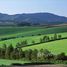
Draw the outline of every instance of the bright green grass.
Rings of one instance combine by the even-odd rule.
[[[40,42],[40,38],[44,38],[42,37],[46,35],[42,35],[40,36],[32,36],[21,38],[11,39],[3,41],[0,41],[0,47],[4,45],[2,44],[6,44],[7,46],[11,44],[15,47],[17,43],[19,43],[25,40],[27,40],[28,44],[32,44],[32,40],[33,41],[37,42],[35,43]],[[67,33],[57,33],[60,34],[63,36],[61,37],[67,37]],[[49,36],[49,37],[54,36],[54,34],[45,34]]]
[[[25,63],[29,63],[29,61],[17,60],[12,60],[0,59],[0,65],[11,65],[13,63],[19,63],[24,64]]]
[[[31,45],[31,43],[34,39],[35,42],[39,42],[40,38],[41,38],[45,35],[51,36],[50,37],[54,35],[54,33],[58,33],[62,35],[62,37],[67,37],[67,27],[56,27],[52,28],[38,27],[9,27],[11,28],[8,27],[4,28],[6,27],[2,28],[0,26],[0,38],[8,37],[17,36],[24,36],[24,38],[19,37],[21,38],[19,38],[6,40],[4,41],[0,41],[0,47],[4,46],[2,45],[4,44],[8,45],[7,46],[11,44],[15,47],[18,42],[20,43],[21,42],[25,40],[27,40],[29,45],[30,43]],[[66,39],[64,40],[59,40],[51,42],[39,44],[37,45],[26,47],[23,48],[23,50],[34,49],[39,49],[37,50],[43,49],[47,49],[53,53],[54,54],[58,54],[62,52],[65,52],[67,55],[67,40]],[[0,65],[4,64],[5,65],[9,65],[13,63],[23,63],[21,64],[26,63],[30,61],[26,61],[18,60],[20,61],[16,60],[8,60],[0,59]],[[43,34],[40,36],[38,36],[38,34]],[[31,35],[36,35],[34,36],[29,36]]]
[[[59,40],[51,42],[39,44],[37,45],[26,47],[23,48],[23,50],[34,49],[39,49],[37,50],[43,49],[47,49],[53,53],[54,54],[58,54],[62,52],[65,52],[67,56],[67,39],[63,39],[65,40]]]

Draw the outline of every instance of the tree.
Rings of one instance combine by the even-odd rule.
[[[21,59],[25,57],[24,50],[23,52],[22,48],[18,49],[19,51],[19,59]]]
[[[28,45],[27,40],[25,40],[19,44],[21,45],[19,46],[23,47],[27,45]]]
[[[23,51],[25,52],[25,59],[28,60],[29,60],[29,51],[27,50]]]
[[[49,56],[53,55],[51,53],[51,52],[46,49],[44,51],[44,59],[49,60]]]
[[[14,48],[11,43],[6,49],[5,56],[5,58],[10,58],[11,53],[13,52]]]
[[[32,57],[32,61],[37,61],[37,57],[38,51],[39,50],[35,49],[32,51],[31,59]]]
[[[38,61],[43,61],[44,59],[44,50],[42,48],[38,53],[37,55],[38,59]]]
[[[48,36],[44,36],[43,38],[43,42],[46,42],[46,37]]]
[[[19,59],[19,52],[18,48],[14,48],[14,51],[12,52],[13,56],[12,54],[13,59]]]
[[[54,39],[54,37],[51,37],[51,41],[55,40]]]
[[[46,37],[46,42],[49,42],[50,40],[49,36]]]
[[[60,35],[58,35],[58,39],[61,39],[63,37]]]
[[[43,42],[47,42],[51,40],[50,39],[49,36],[44,36],[43,38]]]
[[[43,41],[42,37],[41,39],[40,37],[40,43],[44,42]]]
[[[16,48],[21,48],[21,44],[18,42],[16,46]]]
[[[2,58],[5,58],[5,53],[7,48],[6,44],[3,44],[2,51]]]
[[[21,48],[27,45],[28,45],[27,40],[25,40],[19,43],[17,43],[16,47],[19,48]]]
[[[57,55],[57,60],[65,60],[66,56],[65,53],[62,53]]]
[[[33,46],[35,43],[34,39],[32,42]]]
[[[57,34],[55,32],[54,36],[54,40],[57,40]]]

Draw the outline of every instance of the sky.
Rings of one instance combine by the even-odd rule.
[[[11,15],[15,14],[28,13],[35,13],[46,12],[53,13],[58,15],[65,16],[67,17],[67,0],[0,0],[0,13],[10,14]]]

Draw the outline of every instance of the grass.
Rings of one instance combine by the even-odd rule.
[[[13,36],[17,35],[24,34],[31,31],[34,31],[45,28],[46,27],[0,27],[0,36],[2,37]]]
[[[66,43],[67,43],[67,40],[59,40],[59,41],[53,41],[53,42],[43,43],[43,44],[35,45],[35,46],[29,46],[29,47],[25,47],[25,48],[23,48],[25,51],[26,49],[38,49],[39,51],[40,49],[47,49],[50,50],[51,52],[57,54],[61,52],[65,52],[67,54],[67,52],[66,52],[67,50],[65,49],[67,46]],[[31,44],[34,39],[35,42],[39,42],[40,38],[42,38],[43,36],[48,35],[49,37],[52,37],[54,35],[54,33],[53,34],[49,34],[49,33],[48,34],[44,34],[39,36],[39,35],[35,35],[35,36],[25,36],[25,37],[16,38],[16,39],[9,39],[10,40],[0,41],[0,47],[2,47],[3,46],[3,44],[6,44],[7,46],[11,44],[15,47],[17,43],[23,42],[22,41],[27,40],[28,44]],[[30,31],[29,30],[26,32],[26,35],[28,33],[29,34],[31,32],[32,33],[35,34],[35,33],[32,32],[33,31],[35,32],[37,30],[38,30],[37,32],[39,33],[38,31],[40,31],[40,32],[44,32],[45,30],[49,30],[50,29],[50,31],[49,32],[51,32],[51,30],[53,30],[53,32],[54,32],[54,30],[57,31],[59,29],[60,31],[63,31],[64,30],[65,31],[67,28],[66,27],[55,27],[55,28],[47,28],[47,29],[45,29],[40,27],[40,29],[42,29],[42,30],[38,30],[39,29],[38,26],[37,29],[36,28],[35,29],[32,28],[33,30]],[[67,37],[67,32],[57,33],[62,35],[62,37]],[[25,29],[27,29],[27,27],[25,27]],[[25,32],[21,34],[24,34]],[[22,28],[22,27],[21,27]],[[24,28],[24,27],[23,28]],[[11,28],[10,28],[11,29]],[[17,28],[16,29],[17,29]],[[35,29],[36,29],[36,30]],[[64,29],[65,29],[65,30]],[[26,30],[25,30],[26,31]],[[47,33],[47,32],[46,33]],[[14,34],[13,34],[14,35]],[[63,48],[64,47],[64,48]]]
[[[60,40],[51,42],[40,44],[32,46],[22,48],[24,49],[23,50],[33,49],[32,50],[36,49],[40,50],[41,49],[46,49],[50,51],[54,54],[58,54],[63,52],[66,53],[67,56],[67,39],[63,39],[65,40]]]
[[[25,40],[29,41],[28,42],[28,44],[32,44],[31,43],[34,39],[35,42],[39,42],[40,38],[41,38],[46,35],[50,36],[51,37],[55,34],[53,33],[57,33],[62,35],[62,37],[67,37],[67,27],[65,26],[63,27],[55,27],[51,28],[39,27],[0,27],[0,38],[8,37],[12,37],[15,36],[20,38],[6,40],[4,41],[0,41],[0,47],[4,46],[2,45],[4,44],[8,45],[7,46],[11,44],[15,47],[18,42],[20,43],[21,42]],[[67,56],[67,39],[63,40],[59,40],[51,42],[45,43],[40,44],[32,46],[21,48],[24,50],[32,49],[32,50],[36,49],[40,50],[41,49],[47,49],[53,53],[54,54],[58,54],[62,52],[65,52]],[[26,61],[18,60],[20,61],[16,60],[12,60],[0,59],[0,65],[4,64],[5,65],[9,65],[13,63],[23,63],[21,64],[26,63],[30,61]],[[37,34],[42,34],[40,36]],[[30,36],[33,35],[35,36]],[[23,36],[25,37],[20,37]]]
[[[42,35],[40,36],[32,36],[26,37],[20,38],[22,37],[19,38],[6,40],[4,41],[0,41],[0,47],[4,45],[2,44],[6,44],[7,46],[11,44],[15,47],[17,43],[19,43],[25,40],[27,40],[28,44],[32,44],[32,40],[33,41],[37,42],[35,43],[40,42],[40,38],[44,38],[42,37],[46,35]],[[62,35],[62,37],[67,37],[67,32],[63,33],[57,33]],[[45,34],[50,37],[55,35],[53,34]]]
[[[44,35],[42,34],[47,34],[60,33],[67,32],[67,27],[66,26],[60,27],[47,28],[43,27],[34,27],[30,26],[32,27],[0,27],[0,38],[8,37],[17,36],[28,36],[41,34]]]
[[[25,63],[29,63],[29,61],[25,61],[19,60],[12,60],[0,59],[0,65],[11,65],[13,63],[19,63],[24,64]]]

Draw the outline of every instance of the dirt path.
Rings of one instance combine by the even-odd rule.
[[[58,64],[56,65],[34,65],[22,66],[11,66],[14,67],[67,67],[67,65],[60,64],[62,65]]]

